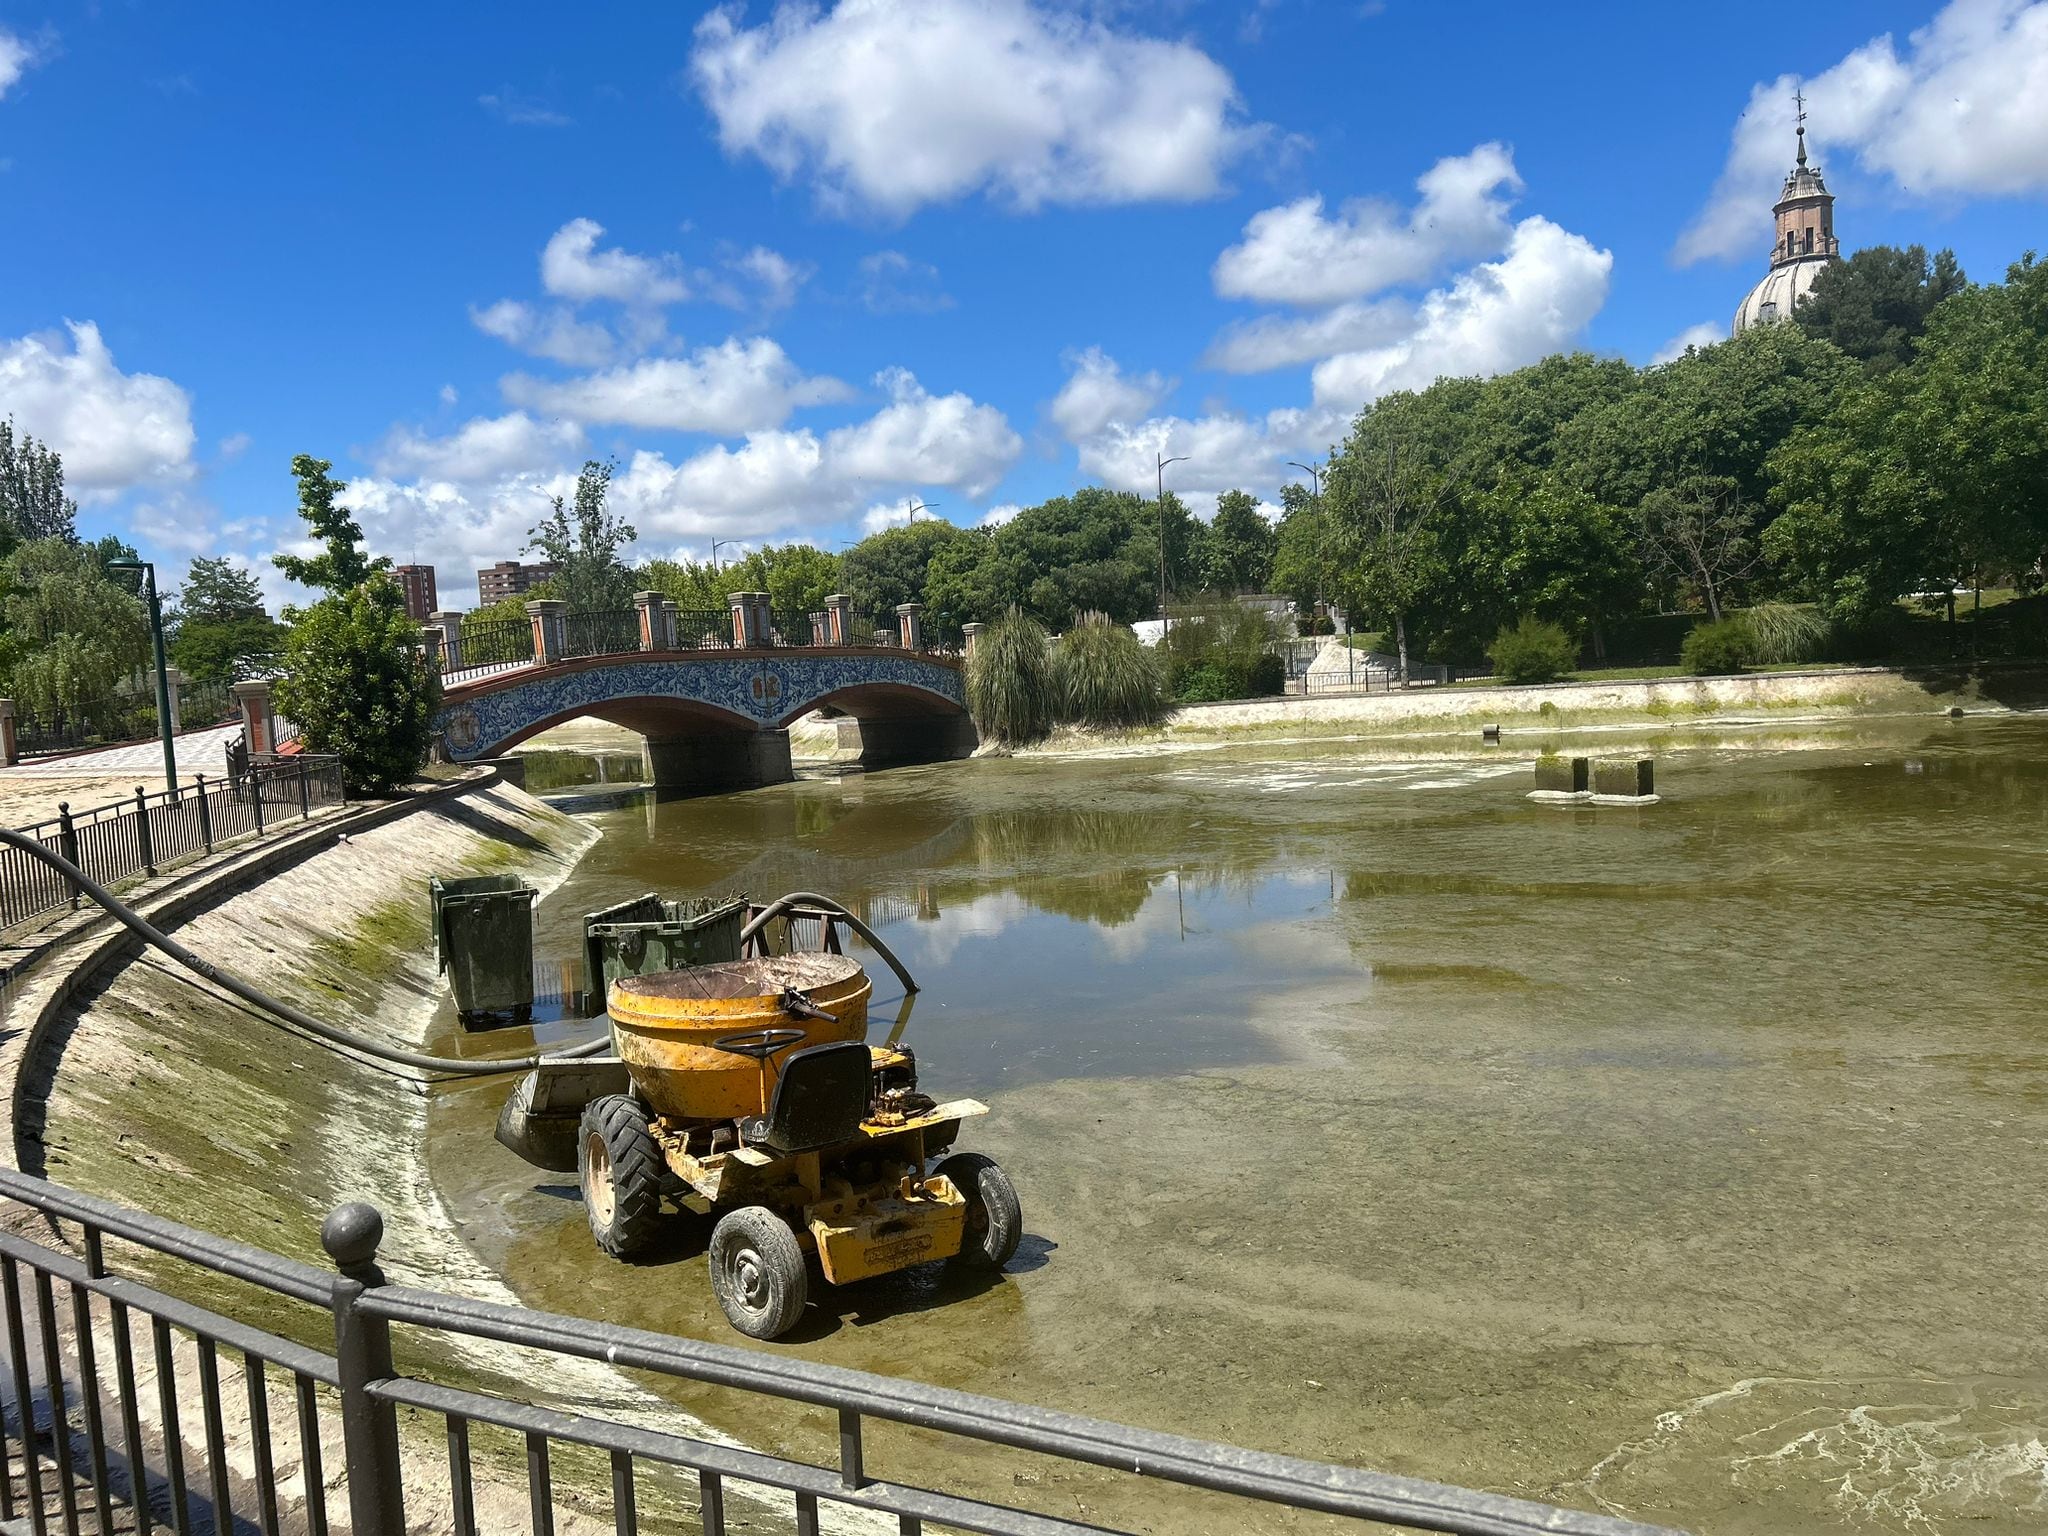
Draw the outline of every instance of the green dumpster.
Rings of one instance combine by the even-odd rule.
[[[746,904],[743,895],[669,902],[651,893],[583,917],[586,973],[592,992],[592,1011],[603,1011],[610,983],[622,977],[651,974],[740,959],[740,936]]]
[[[439,970],[449,975],[459,1017],[465,1025],[508,1018],[515,1021],[529,1019],[534,999],[532,907],[537,891],[519,876],[503,875],[429,880]]]

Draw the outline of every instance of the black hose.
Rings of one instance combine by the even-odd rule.
[[[905,966],[865,922],[835,900],[813,892],[792,892],[775,899],[741,929],[740,941],[743,947],[768,922],[791,907],[801,905],[821,908],[841,918],[885,960],[909,994],[920,990]]]
[[[232,974],[223,971],[160,931],[67,859],[17,831],[0,826],[0,843],[19,848],[42,860],[148,944],[195,973],[259,1009],[319,1039],[381,1061],[451,1077],[476,1077],[528,1071],[551,1062],[573,1060],[593,1055],[610,1045],[608,1036],[549,1055],[480,1062],[436,1056],[395,1048],[324,1022],[295,1007],[274,998]]]

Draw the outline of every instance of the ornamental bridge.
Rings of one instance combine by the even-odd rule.
[[[900,605],[894,628],[860,631],[850,597],[834,595],[819,613],[772,613],[767,593],[733,593],[728,612],[682,610],[657,592],[641,592],[630,610],[571,613],[565,601],[528,602],[528,619],[464,624],[457,613],[435,613],[425,633],[445,686],[435,728],[441,754],[458,763],[496,757],[540,731],[584,715],[617,724],[641,734],[648,778],[659,790],[709,793],[785,782],[793,777],[788,725],[820,709],[838,718],[837,760],[875,766],[965,757],[978,743],[965,703],[962,657],[924,633],[921,604]]]

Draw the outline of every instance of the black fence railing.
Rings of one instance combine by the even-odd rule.
[[[675,616],[675,642],[678,649],[729,649],[734,647],[734,626],[730,610],[678,610]]]
[[[468,621],[461,625],[455,659],[441,656],[443,680],[487,673],[533,662],[532,622],[525,619]]]
[[[308,819],[314,812],[346,801],[337,758],[301,755],[260,764],[233,778],[199,776],[179,792],[138,793],[127,799],[74,814],[65,802],[58,817],[19,829],[26,835],[69,860],[98,882],[112,884],[206,854],[223,844]],[[6,930],[75,904],[78,894],[64,877],[22,849],[0,846],[0,930]]]
[[[638,609],[629,608],[621,610],[602,610],[567,614],[564,619],[564,657],[582,657],[629,653],[641,649],[641,635]]]
[[[523,1448],[530,1527],[537,1536],[555,1531],[560,1483],[584,1509],[607,1501],[620,1536],[641,1531],[640,1498],[693,1508],[688,1527],[713,1536],[762,1523],[739,1502],[771,1497],[781,1505],[771,1524],[808,1536],[846,1509],[890,1516],[904,1536],[939,1530],[1042,1536],[1110,1530],[1099,1507],[1074,1516],[1077,1475],[1142,1481],[1146,1526],[1156,1528],[1161,1484],[1176,1485],[1196,1524],[1246,1526],[1246,1502],[1470,1536],[1659,1536],[1650,1526],[1471,1490],[1229,1447],[768,1353],[386,1283],[377,1263],[383,1220],[369,1205],[345,1205],[329,1215],[320,1239],[340,1273],[238,1244],[14,1171],[0,1169],[0,1195],[44,1215],[51,1242],[0,1230],[0,1286],[14,1410],[6,1425],[10,1466],[0,1480],[0,1520],[66,1536],[169,1524],[178,1531],[342,1529],[342,1502],[351,1536],[400,1536],[408,1529],[478,1531],[479,1446]],[[453,1338],[482,1340],[745,1394],[738,1416],[771,1400],[825,1410],[830,1426],[817,1462],[721,1444],[646,1421],[628,1424],[586,1401],[566,1410],[433,1380]],[[268,1294],[264,1312],[301,1339],[333,1339],[333,1352],[251,1326],[162,1290],[156,1261],[147,1280],[111,1267],[133,1247],[190,1268],[195,1294],[220,1297],[222,1275]],[[873,1423],[914,1426],[950,1458],[952,1490],[889,1480],[866,1433]],[[445,1446],[445,1480],[426,1456],[402,1468],[398,1407]],[[1009,1451],[1054,1458],[1037,1510],[1020,1490],[1041,1484],[990,1465]],[[405,1332],[419,1375],[394,1365],[393,1325]],[[327,1467],[322,1446],[339,1440],[341,1466]],[[545,1383],[551,1372],[539,1365],[523,1379]]]

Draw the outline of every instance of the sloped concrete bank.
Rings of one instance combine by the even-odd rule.
[[[427,1092],[416,1081],[294,1035],[108,925],[78,919],[21,974],[10,997],[11,1034],[0,1054],[8,1144],[25,1170],[221,1235],[325,1266],[318,1226],[336,1203],[367,1198],[385,1214],[384,1270],[391,1279],[511,1303],[512,1293],[471,1255],[428,1180],[420,1151]],[[426,876],[519,872],[547,891],[558,883],[597,834],[487,772],[408,802],[362,809],[274,846],[162,883],[134,898],[139,911],[214,962],[307,1011],[396,1046],[419,1047],[440,1003],[425,892]],[[308,1308],[166,1261],[136,1261],[168,1290],[316,1347],[332,1348],[331,1323]],[[552,1393],[650,1421],[674,1415],[649,1394],[605,1367],[551,1361],[546,1376]],[[483,1388],[531,1393],[533,1363],[493,1344],[433,1342],[436,1376]],[[516,1446],[479,1439],[479,1520],[489,1529],[521,1523],[526,1498]],[[406,1441],[422,1490],[446,1486],[439,1427],[419,1422]],[[609,1520],[578,1516],[574,1458],[556,1472],[564,1531],[609,1529]],[[476,1039],[477,1056],[527,1053],[527,1037],[510,1033]],[[230,1425],[229,1462],[240,1476],[254,1470],[247,1440]],[[413,1530],[444,1529],[446,1512],[422,1496]],[[330,1444],[323,1464],[338,1483],[339,1444]],[[176,1374],[196,1377],[196,1359],[187,1352]]]

